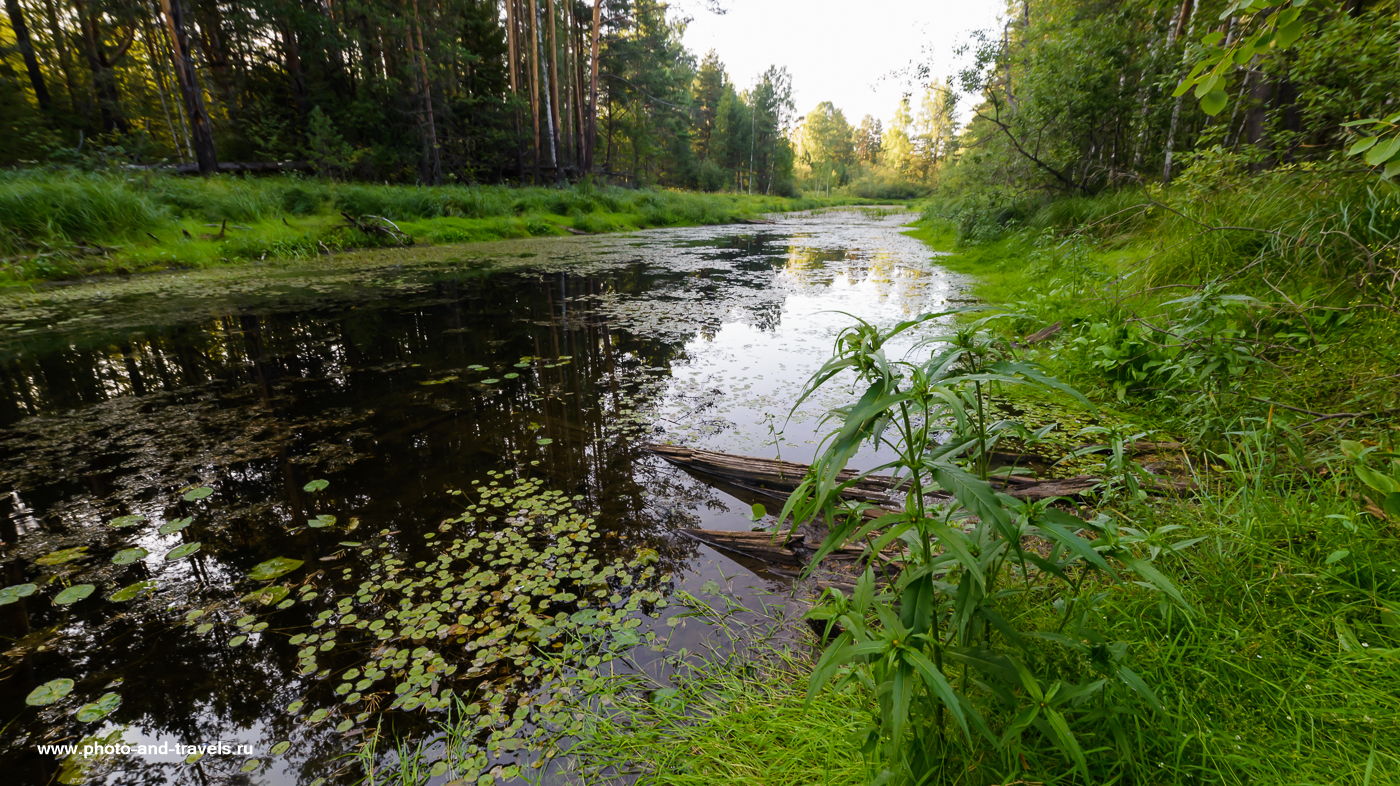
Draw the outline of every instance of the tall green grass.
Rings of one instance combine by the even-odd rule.
[[[1026,197],[1001,201],[969,194],[930,204],[924,218],[951,229],[962,247],[993,241],[1018,233],[1077,234],[1111,246],[1150,237],[1153,249],[1141,255],[1141,266],[1125,271],[1152,285],[1201,281],[1226,276],[1243,276],[1258,283],[1263,276],[1305,278],[1380,287],[1392,296],[1400,294],[1392,277],[1400,267],[1400,186],[1363,175],[1347,175],[1300,169],[1287,169],[1250,177],[1186,179],[1172,188],[1130,187],[1096,195],[1058,198]]]
[[[197,178],[139,172],[84,172],[69,170],[17,170],[0,172],[0,256],[7,257],[9,279],[28,280],[175,265],[198,266],[228,260],[311,256],[322,251],[377,245],[375,240],[341,228],[341,214],[382,217],[401,223],[418,241],[462,242],[565,233],[565,225],[588,233],[662,226],[719,224],[750,216],[861,201],[849,198],[809,199],[632,189],[584,184],[567,188],[514,188],[502,186],[395,186],[337,182],[291,177],[249,178],[229,176]],[[215,243],[201,238],[226,221],[234,227]],[[106,246],[108,254],[96,257],[75,246]]]

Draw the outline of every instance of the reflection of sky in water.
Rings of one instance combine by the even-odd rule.
[[[837,334],[860,318],[884,328],[921,314],[953,308],[947,299],[958,294],[956,277],[929,264],[930,253],[922,243],[899,233],[900,216],[879,221],[837,224],[831,233],[791,235],[781,266],[772,273],[772,292],[777,298],[777,316],[763,325],[743,306],[731,311],[717,330],[702,333],[687,341],[681,360],[672,365],[673,382],[662,416],[667,422],[666,438],[674,442],[721,451],[810,462],[828,429],[820,423],[826,410],[852,400],[852,386],[834,381],[787,419],[807,379],[830,357]],[[887,346],[890,357],[899,359],[917,339],[918,332],[910,332]],[[863,466],[880,457],[867,448],[855,460]],[[775,432],[782,431],[781,444],[775,449]]]

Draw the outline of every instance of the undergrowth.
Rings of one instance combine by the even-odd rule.
[[[293,177],[191,177],[145,173],[15,170],[0,173],[0,283],[73,278],[87,275],[213,265],[265,259],[309,259],[350,249],[398,245],[398,239],[352,227],[344,216],[390,220],[415,242],[454,243],[554,235],[624,231],[650,227],[720,224],[757,215],[860,202],[850,198],[816,199],[631,189],[583,184],[567,188],[514,188],[502,186],[449,186],[427,187],[353,184]]]

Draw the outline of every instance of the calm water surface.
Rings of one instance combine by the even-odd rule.
[[[779,592],[782,584],[676,534],[685,527],[748,529],[747,502],[701,484],[641,450],[651,440],[806,462],[816,452],[822,412],[842,399],[834,390],[786,418],[805,379],[827,358],[837,332],[858,317],[882,324],[959,305],[959,281],[935,265],[927,248],[899,232],[909,215],[846,211],[780,218],[773,225],[659,230],[624,236],[554,239],[416,250],[395,256],[351,255],[306,267],[173,274],[0,297],[0,586],[36,583],[37,592],[0,607],[0,769],[5,783],[53,783],[62,763],[36,746],[116,733],[130,744],[223,741],[251,746],[259,766],[241,773],[248,756],[209,757],[190,765],[177,756],[108,759],[89,774],[103,783],[289,784],[348,778],[334,758],[351,747],[364,722],[349,732],[298,723],[285,709],[294,699],[329,708],[337,704],[324,677],[299,673],[293,636],[317,618],[308,602],[262,616],[271,626],[231,646],[231,621],[245,612],[248,570],[273,556],[305,560],[293,583],[334,593],[358,577],[354,544],[371,539],[408,562],[433,554],[421,537],[463,510],[459,491],[500,473],[537,479],[595,514],[609,550],[623,555],[654,548],[669,593],[721,576],[742,593]],[[72,695],[49,707],[25,706],[32,689],[56,677],[75,680]],[[73,710],[108,691],[121,694],[121,707],[101,721],[81,723]],[[429,712],[388,712],[403,733],[428,727]],[[95,584],[94,594],[68,606],[51,602],[65,585]],[[123,603],[108,598],[136,581],[154,581],[155,590]],[[452,686],[463,695],[490,689],[496,677],[477,674]],[[196,608],[222,625],[200,634],[185,616]],[[55,551],[83,547],[85,553],[57,565],[36,562]],[[341,669],[364,659],[351,649],[324,662]],[[112,564],[113,554],[134,547],[149,553],[127,564]],[[201,548],[186,559],[166,560],[172,549],[197,541]],[[144,519],[116,529],[109,522],[133,514]],[[202,486],[214,493],[188,501],[185,493]],[[281,739],[293,744],[279,756],[267,753]],[[322,491],[303,490],[315,478],[329,481]],[[337,518],[331,527],[313,526],[323,514]]]

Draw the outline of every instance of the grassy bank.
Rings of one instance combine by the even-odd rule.
[[[985,645],[1025,662],[1048,694],[1077,693],[1075,700],[1055,699],[1064,728],[1016,714],[1030,687],[969,683],[966,669],[945,665],[946,678],[985,707],[986,734],[964,735],[944,711],[913,716],[894,741],[878,721],[901,683],[859,682],[819,693],[805,713],[809,734],[834,740],[861,739],[867,764],[888,783],[985,784],[1374,784],[1400,782],[1400,460],[1394,460],[1400,405],[1400,322],[1395,284],[1400,197],[1388,186],[1283,173],[1206,190],[1127,191],[973,215],[957,204],[933,204],[911,232],[944,253],[938,264],[977,278],[972,292],[1009,315],[990,323],[989,339],[1008,342],[1059,322],[1059,333],[1019,353],[1089,395],[1114,424],[1110,433],[1057,435],[1063,443],[1180,439],[1181,466],[1194,488],[1175,497],[1150,496],[1123,482],[1106,488],[1079,515],[1143,534],[1125,551],[1110,549],[1121,578],[1078,567],[1072,593],[1047,582],[1008,592],[994,602],[1002,622],[986,631]],[[607,761],[666,761],[674,746],[703,738],[706,760],[741,761],[753,756],[752,712],[742,705],[678,720],[652,714],[629,736],[607,727],[593,739]],[[771,717],[783,718],[807,686],[794,672],[787,687],[764,686]],[[763,736],[764,762],[788,761],[812,754],[795,737]],[[1142,464],[1100,456],[1102,476],[1148,477]],[[1128,581],[1122,570],[1148,560],[1166,581]],[[1123,691],[1117,666],[1130,666],[1149,691]],[[1093,612],[1066,628],[1068,604],[1087,603]],[[894,615],[911,598],[907,587],[883,600]],[[649,783],[685,783],[678,771],[655,771]],[[827,765],[845,764],[855,753],[844,747],[830,752]],[[853,729],[850,707],[874,708]],[[898,640],[879,657],[901,659]],[[1092,637],[1064,637],[1085,623]],[[874,659],[856,671],[880,674]]]
[[[28,170],[0,172],[0,284],[185,267],[194,268],[268,258],[307,259],[356,248],[394,246],[402,242],[441,244],[565,234],[625,231],[651,227],[721,224],[765,214],[860,202],[852,199],[810,199],[579,186],[562,189],[485,186],[424,187],[353,184],[285,177],[263,178],[216,177],[204,179],[170,175],[90,173]]]

